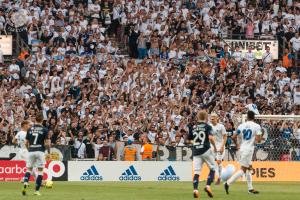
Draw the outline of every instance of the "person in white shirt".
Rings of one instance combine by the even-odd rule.
[[[244,58],[246,60],[250,63],[248,64],[252,66],[253,65],[256,58],[255,59],[255,55],[253,51],[252,53],[252,48],[250,45],[248,48],[248,52],[245,53]]]
[[[287,11],[289,12],[284,15],[284,19],[288,19],[290,21],[293,19],[295,19],[295,15],[292,13],[292,9],[290,9]]]
[[[299,85],[295,87],[294,92],[293,98],[294,100],[294,104],[296,105],[300,105],[300,86]]]
[[[178,110],[177,108],[175,112],[171,117],[171,119],[174,121],[175,125],[175,126],[179,126],[181,121],[182,117],[180,113],[180,108],[178,108]]]
[[[236,45],[235,50],[232,54],[232,56],[236,61],[240,62],[242,59],[242,52],[240,50],[239,46],[237,46]]]
[[[295,20],[295,22],[296,24],[300,24],[300,9],[296,9]]]
[[[10,65],[9,66],[8,70],[12,79],[17,80],[21,79],[20,78],[19,73],[20,75],[20,69],[19,65],[16,64],[16,59],[12,59],[12,64]]]
[[[210,119],[213,132],[213,136],[214,136],[217,149],[216,155],[217,169],[219,174],[218,179],[216,183],[216,185],[219,185],[221,180],[222,166],[222,160],[224,159],[225,153],[225,146],[227,139],[227,133],[224,125],[218,122],[219,118],[217,114],[213,113],[212,115],[211,113],[211,119]]]
[[[149,130],[148,135],[147,135],[149,140],[151,143],[155,143],[155,139],[157,135],[157,133],[155,125],[152,125],[151,129]]]
[[[255,118],[255,113],[251,111],[248,111],[247,116],[247,122],[243,123],[239,125],[236,133],[234,133],[233,138],[236,143],[236,138],[239,137],[240,141],[240,160],[239,162],[241,166],[241,169],[239,170],[228,180],[227,181],[224,186],[227,194],[229,194],[229,186],[235,182],[241,177],[245,174],[246,176],[248,187],[248,192],[254,194],[258,194],[259,192],[253,188],[252,181],[252,173],[251,175],[252,167],[252,159],[254,151],[255,145],[255,143],[260,143],[262,139],[263,133],[262,135],[262,130],[260,125],[254,122]],[[237,147],[239,150],[239,146],[237,143]]]
[[[99,3],[99,1],[98,0],[94,0],[96,1],[92,4],[90,4],[89,3],[88,8],[89,13],[90,11],[91,17],[95,18],[99,18],[99,16],[100,18],[99,13],[101,9]]]
[[[299,122],[295,122],[293,128],[293,134],[295,138],[296,139],[300,141],[300,126]]]
[[[213,22],[212,21],[210,28],[211,26],[211,32],[216,35],[220,34],[219,33],[220,27],[220,22],[216,19],[214,19]]]
[[[300,39],[298,31],[296,34],[295,32],[295,37],[293,37],[290,41],[290,47],[292,47],[293,51],[299,51],[300,49]]]
[[[75,140],[74,145],[75,151],[77,158],[82,159],[86,157],[86,146],[83,142],[83,133],[81,132],[79,132],[78,137],[79,138]]]
[[[266,50],[267,51],[263,54],[262,58],[264,65],[265,63],[269,63],[273,62],[273,56],[271,52],[270,51],[270,47],[267,47]]]
[[[26,149],[25,143],[26,139],[27,131],[30,127],[31,125],[29,121],[26,120],[21,123],[21,129],[16,135],[13,140],[13,143],[16,144],[17,144],[19,150],[18,153],[18,159],[26,161],[27,160],[28,152],[27,147]]]

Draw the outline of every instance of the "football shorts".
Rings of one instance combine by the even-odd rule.
[[[247,168],[251,166],[252,164],[253,151],[241,151],[240,153],[240,157],[239,162],[241,166],[246,167],[247,167]]]
[[[211,149],[210,149],[205,152],[205,153],[201,155],[193,156],[194,173],[196,174],[200,174],[202,170],[203,164],[206,163],[209,169],[214,170],[215,170],[216,166],[215,165],[215,158],[214,154]]]
[[[34,152],[29,152],[28,154],[28,158],[26,164],[27,168],[44,168],[45,164],[46,164],[45,153],[40,151],[36,151]]]

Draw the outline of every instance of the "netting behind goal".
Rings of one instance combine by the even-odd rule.
[[[253,161],[300,161],[300,115],[256,115],[256,122],[261,125],[264,135],[264,140],[260,144],[256,144],[255,151],[253,157]],[[236,153],[235,148],[233,144],[228,146],[228,153],[225,160],[236,160]],[[242,116],[242,121],[245,121],[246,117]]]

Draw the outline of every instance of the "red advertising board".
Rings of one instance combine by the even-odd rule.
[[[23,178],[26,171],[26,165],[25,161],[12,160],[0,160],[0,181],[19,181]],[[49,161],[51,162],[47,162],[46,167],[44,170],[43,178],[49,180],[60,180],[62,181],[67,180],[67,170],[66,163],[64,163],[60,161]]]
[[[0,181],[18,181],[22,179],[23,178],[26,171],[26,166],[25,161],[7,161],[5,160],[1,161],[0,159]]]

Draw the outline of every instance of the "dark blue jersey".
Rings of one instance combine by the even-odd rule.
[[[193,140],[193,155],[195,156],[204,154],[210,147],[209,135],[212,135],[212,127],[206,123],[205,122],[201,122],[197,124],[190,128],[189,132],[189,136],[188,138],[189,140]]]
[[[33,125],[27,132],[26,139],[28,140],[29,144],[29,152],[40,151],[44,152],[45,151],[45,147],[44,145],[45,141],[48,137],[48,130],[44,127],[41,125]]]

